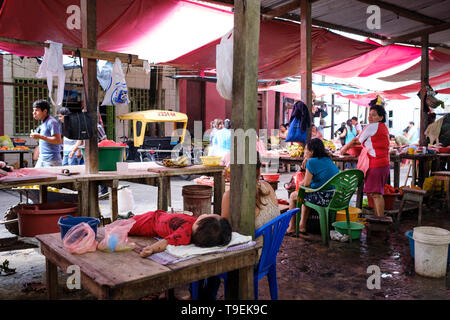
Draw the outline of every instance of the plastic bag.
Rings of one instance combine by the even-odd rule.
[[[128,233],[136,222],[134,219],[119,219],[110,224],[105,227],[105,236],[103,240],[98,244],[97,249],[106,252],[112,252],[127,251],[135,249],[135,244],[129,241],[128,237]]]
[[[125,188],[118,191],[118,214],[132,212],[135,204],[132,192],[129,188]]]
[[[94,252],[96,249],[98,243],[95,239],[95,232],[87,223],[83,222],[70,228],[64,237],[63,240],[64,247],[72,254],[82,254],[88,252]]]
[[[356,168],[362,171],[363,171],[364,175],[366,175],[366,173],[369,168],[369,164],[368,149],[364,147],[363,148],[359,156],[357,166]]]
[[[217,81],[216,86],[217,90],[221,97],[227,100],[232,100],[232,91],[233,69],[233,35],[231,30],[225,35],[223,36],[220,43],[216,47],[216,65]]]
[[[301,127],[301,121],[297,118],[294,117],[289,126],[287,137],[286,136],[285,142],[299,142],[306,143],[307,135],[307,130],[306,130],[302,132]]]
[[[102,106],[105,105],[118,106],[124,104],[128,104],[129,102],[128,95],[128,91],[124,75],[122,70],[120,58],[116,58],[114,63],[112,67],[111,79],[110,81],[111,83],[106,91],[102,104]],[[108,82],[108,80],[103,77],[102,81]]]
[[[112,83],[112,71],[113,65],[111,62],[107,62],[102,68],[100,72],[97,68],[97,79],[99,82],[104,91],[107,91],[110,87]]]

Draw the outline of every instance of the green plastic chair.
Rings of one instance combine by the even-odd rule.
[[[328,244],[329,238],[329,217],[331,213],[331,221],[334,221],[336,216],[336,212],[342,210],[346,210],[346,215],[348,230],[348,234],[351,235],[350,228],[350,222],[348,206],[352,196],[363,182],[364,174],[361,170],[355,169],[349,169],[338,173],[319,188],[313,189],[307,187],[301,186],[298,192],[297,207],[301,208],[302,203],[303,204],[317,211],[319,215],[322,240],[324,244]],[[334,194],[332,199],[327,207],[322,207],[304,200],[305,194],[307,192],[312,192],[323,191],[333,189],[334,186]],[[301,210],[296,215],[296,235],[298,238],[299,232],[299,227]]]

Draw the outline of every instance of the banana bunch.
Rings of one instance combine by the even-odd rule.
[[[180,156],[174,160],[170,159],[164,159],[163,161],[163,165],[167,167],[177,166],[180,167],[184,167],[188,165],[189,159],[184,155],[182,156]]]
[[[333,142],[332,141],[324,140],[323,141],[325,148],[329,150],[330,151],[334,152],[336,149],[336,148]]]
[[[302,155],[304,151],[304,149],[302,145],[298,143],[293,143],[293,144],[287,147],[287,149],[289,153],[290,157],[298,157]]]

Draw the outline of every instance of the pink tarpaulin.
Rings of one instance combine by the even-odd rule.
[[[410,99],[410,97],[405,96],[398,94],[390,94],[383,92],[373,92],[375,93],[371,93],[360,95],[356,94],[352,95],[343,95],[339,93],[337,94],[340,96],[347,99],[356,104],[362,106],[369,107],[369,102],[374,99],[377,95],[381,95],[384,98],[388,100],[403,100]]]
[[[436,50],[433,50],[429,55],[429,77],[433,77],[438,76],[450,71],[450,55]],[[394,82],[398,82],[412,80],[420,80],[421,74],[421,60],[409,68],[401,72],[394,74],[390,76],[384,77],[379,78],[380,80]]]
[[[300,25],[284,21],[270,20],[272,21],[262,21],[260,27],[259,62],[258,75],[259,79],[281,79],[300,74],[300,48],[301,44],[300,33]],[[355,58],[367,53],[378,48],[375,45],[354,40],[334,33],[324,29],[312,27],[312,67],[313,71],[331,67]],[[203,46],[176,59],[166,62],[166,64],[185,69],[192,70],[214,71],[216,63],[216,47],[220,42],[220,38]]]
[[[409,62],[421,56],[421,49],[417,48],[397,45],[389,45],[391,46],[379,47],[374,50],[349,61],[330,68],[318,70],[317,73],[338,78],[366,77],[386,70]],[[366,42],[375,43],[370,41]]]
[[[121,52],[139,55],[140,58],[155,62],[165,61],[180,56],[221,36],[233,27],[233,13],[192,3],[188,1],[168,0],[97,0],[97,50]],[[82,47],[81,29],[69,29],[76,25],[76,15],[73,10],[80,6],[80,0],[4,0],[0,13],[0,36],[30,41],[43,42],[50,40],[71,46]],[[45,48],[0,42],[0,49],[15,54],[23,56],[43,56]]]
[[[390,94],[401,94],[416,93],[420,90],[421,86],[421,82],[417,82],[403,87],[402,87],[390,90],[386,90],[383,92]],[[432,87],[440,85],[445,83],[450,82],[450,72],[448,72],[440,76],[434,77],[429,79],[429,83]]]

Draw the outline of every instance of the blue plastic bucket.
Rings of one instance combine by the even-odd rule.
[[[405,235],[409,240],[410,247],[411,253],[412,258],[414,259],[414,258],[415,247],[414,246],[415,242],[413,238],[413,230],[412,230],[405,232]],[[448,262],[450,265],[450,246],[449,244],[448,255]]]
[[[72,227],[83,222],[87,223],[93,230],[96,236],[97,234],[97,227],[100,222],[100,220],[96,218],[88,217],[73,217],[69,215],[68,216],[64,216],[59,219],[58,224],[60,228],[61,235],[61,239],[63,239],[65,235],[71,227]]]

